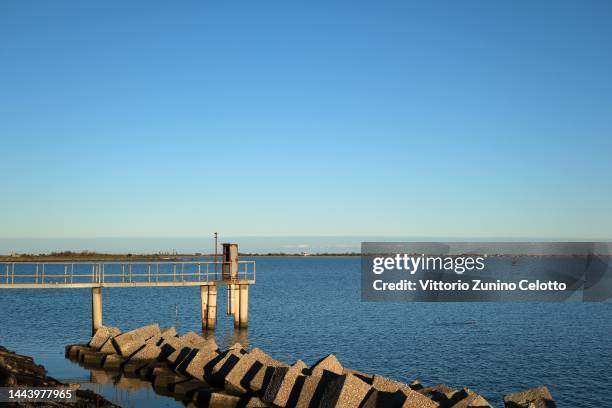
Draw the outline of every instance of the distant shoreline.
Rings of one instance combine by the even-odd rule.
[[[194,258],[214,258],[215,254],[194,253],[190,254],[112,254],[89,252],[69,252],[42,254],[24,254],[0,255],[0,262],[11,262],[15,263],[26,262],[75,262],[88,261],[92,262],[97,261],[179,261]],[[239,253],[240,258],[259,257],[360,257],[362,254],[358,252],[336,253],[271,253]],[[586,254],[489,254],[489,257],[549,257],[553,256],[564,257],[589,256]],[[454,255],[440,254],[440,256],[462,256],[460,255]],[[592,254],[596,256],[609,256],[606,254]],[[221,252],[217,256],[219,262],[221,259]],[[378,254],[381,256],[387,256],[390,254]],[[368,255],[373,256],[376,254],[369,254]]]
[[[26,262],[49,261],[176,261],[188,258],[198,258],[202,257],[213,258],[215,254],[196,253],[192,254],[112,254],[89,252],[63,252],[61,253],[39,254],[28,254],[0,255],[0,262]],[[360,253],[351,252],[349,253],[315,253],[311,254],[297,253],[239,253],[240,257],[307,257],[311,256],[318,257],[332,257],[355,256],[360,256]],[[216,256],[221,260],[221,252]]]

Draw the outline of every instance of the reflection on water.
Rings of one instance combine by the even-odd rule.
[[[106,372],[102,370],[90,369],[90,382],[81,383],[81,387],[95,392],[102,395],[115,404],[124,408],[133,407],[184,407],[183,403],[174,399],[169,396],[162,395],[155,390],[150,382],[137,378],[130,378],[118,372],[114,373]]]
[[[70,381],[80,383],[82,388],[88,389],[102,395],[110,401],[122,407],[181,407],[185,405],[181,397],[174,394],[167,389],[154,387],[152,382],[136,374],[127,374],[117,370],[105,370],[96,364],[80,362],[70,359],[74,364],[86,369],[89,373],[88,380],[74,380]],[[221,344],[231,344],[240,343],[247,349],[249,345],[248,329],[237,329],[232,331],[224,331],[220,336],[216,336],[214,332],[205,332],[201,333],[204,338],[211,338]]]
[[[88,368],[89,372],[89,382],[82,383],[82,387],[89,389],[104,396],[112,402],[123,407],[139,407],[143,406],[160,407],[179,407],[183,406],[182,402],[171,398],[170,394],[154,388],[150,382],[134,376],[129,376],[119,371],[109,371],[98,368]]]

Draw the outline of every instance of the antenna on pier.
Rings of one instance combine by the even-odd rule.
[[[217,271],[217,260],[218,242],[218,234],[216,231],[214,234],[215,242],[214,259],[215,277],[216,279]]]

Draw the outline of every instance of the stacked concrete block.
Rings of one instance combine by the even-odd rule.
[[[556,404],[553,399],[547,387],[545,386],[540,386],[520,392],[513,393],[505,396],[504,399],[505,408],[556,408]]]
[[[256,376],[258,371],[265,367],[272,366],[274,367],[282,365],[284,363],[274,359],[258,348],[254,348],[249,352],[241,355],[237,363],[233,365],[225,375],[224,380],[224,388],[228,393],[236,395],[243,395],[250,392],[249,382]]]
[[[129,382],[147,380],[152,382],[156,392],[181,400],[188,406],[241,407],[344,408],[492,408],[486,399],[467,388],[457,390],[442,384],[424,388],[417,380],[408,384],[344,367],[332,353],[309,367],[300,360],[290,366],[273,358],[258,348],[247,351],[238,342],[225,351],[220,351],[215,341],[190,332],[178,337],[175,328],[160,330],[158,325],[150,325],[124,333],[115,328],[103,326],[98,329],[87,345],[79,344],[66,347],[67,357],[92,367],[104,368],[96,371],[100,381],[109,381],[118,375],[110,373],[118,371],[130,375],[118,377]],[[556,406],[546,386],[508,395],[504,398],[505,408],[551,408]]]
[[[107,326],[102,326],[98,328],[88,344],[89,347],[98,350],[100,350],[104,344],[109,338],[117,336],[121,334],[121,330],[115,327]]]
[[[124,363],[125,362],[124,358],[117,354],[113,354],[111,355],[107,355],[105,359],[104,360],[102,365],[105,370],[115,371],[120,369]]]
[[[119,335],[113,338],[113,344],[115,347],[123,357],[128,357],[144,345],[146,341],[152,337],[162,334],[158,324],[152,324],[154,325],[145,326]]]
[[[339,375],[343,373],[343,368],[338,360],[335,355],[330,354],[315,363],[311,368],[311,372],[314,374],[321,374],[323,370],[325,370]]]
[[[446,403],[449,407],[456,408],[492,408],[492,406],[481,396],[475,393],[468,388],[464,388],[451,395],[450,400]]]
[[[181,370],[192,377],[201,381],[206,381],[205,374],[206,369],[215,364],[220,358],[220,354],[216,350],[204,349],[200,349],[188,360],[182,362]]]
[[[303,361],[299,360],[290,367],[284,367],[282,366],[275,368],[271,378],[262,397],[263,401],[282,407],[287,406],[289,403],[292,392],[293,392],[299,377],[304,377],[304,373],[307,368],[306,364]]]
[[[447,406],[450,398],[458,391],[444,384],[437,384],[433,386],[425,387],[417,392],[421,394],[436,402],[441,406]]]
[[[281,367],[287,367],[287,365],[277,360],[272,359],[268,361],[255,363],[246,375],[241,384],[249,391],[249,393],[255,396],[261,397],[265,391],[273,375],[276,368]]]
[[[89,350],[89,346],[84,344],[74,344],[76,345],[72,345],[66,346],[65,351],[66,357],[67,357],[74,360],[78,360],[78,356],[81,350]]]
[[[114,342],[114,336],[110,336],[104,343],[101,347],[99,351],[108,354],[118,354],[119,350],[115,347]]]

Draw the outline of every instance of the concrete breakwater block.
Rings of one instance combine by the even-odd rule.
[[[443,406],[448,403],[453,394],[458,391],[444,384],[437,384],[432,386],[426,387],[417,392],[427,397],[436,402],[440,405]]]
[[[239,360],[234,366],[229,369],[224,378],[224,382],[223,386],[228,393],[236,395],[243,395],[248,392],[250,379],[264,366],[279,365],[283,363],[276,360],[258,348],[254,348],[249,352],[240,356]]]
[[[313,374],[322,374],[322,371],[325,370],[339,375],[343,373],[343,368],[338,360],[335,355],[330,354],[315,363],[310,369]]]
[[[106,370],[113,371],[119,370],[125,361],[126,360],[122,357],[116,354],[111,354],[113,355],[107,355],[104,360],[103,364],[103,368]]]
[[[311,402],[316,406],[322,408],[347,407],[358,407],[363,401],[371,388],[371,386],[352,374],[344,375],[331,375],[329,383],[322,382],[315,393]]]
[[[361,399],[356,406],[365,398],[371,386],[348,373],[348,375],[340,375],[326,370],[322,370],[307,376],[301,376],[296,381],[295,388],[295,392],[290,395],[288,405],[295,406],[299,408],[319,407],[325,400],[325,404],[329,404],[334,398],[339,396],[339,392],[342,390],[343,382],[348,376],[356,379],[362,383],[363,387],[356,387],[356,394],[363,392]]]
[[[288,403],[292,392],[299,376],[303,375],[304,370],[308,368],[306,364],[303,361],[299,360],[290,367],[276,367],[271,378],[265,389],[262,400],[277,406],[285,407]]]
[[[277,367],[288,367],[288,365],[275,359],[263,363],[259,362],[256,362],[247,373],[241,382],[242,386],[249,391],[249,393],[259,397],[261,397],[265,391]]]
[[[401,391],[391,392],[379,391],[372,388],[368,393],[359,408],[402,408],[406,400],[406,396]],[[437,404],[429,400],[433,405],[433,407],[437,407]],[[422,406],[427,408],[427,405]]]
[[[181,400],[189,406],[234,407],[349,408],[491,408],[486,399],[467,388],[458,390],[442,384],[424,388],[417,380],[410,384],[344,367],[332,353],[309,367],[300,359],[290,366],[273,358],[257,347],[248,352],[239,342],[222,352],[214,340],[191,332],[178,336],[174,327],[161,331],[158,325],[150,325],[124,333],[115,328],[101,327],[87,344],[74,344],[66,347],[66,356],[87,366],[100,367],[110,374],[101,377],[101,382],[117,377],[112,371],[121,373],[120,378],[146,385],[152,383],[156,392]],[[546,386],[507,395],[504,399],[505,408],[547,408],[556,407]]]
[[[75,344],[73,345],[69,345],[65,347],[65,353],[66,357],[67,357],[74,360],[78,360],[78,355],[81,350],[89,350],[89,346],[84,344]]]
[[[186,404],[187,407],[198,408],[204,407],[217,408],[259,408],[272,407],[272,406],[255,397],[242,397],[228,394],[224,392],[219,392],[199,391],[194,395],[193,399]]]
[[[219,353],[213,350],[201,349],[196,352],[192,358],[183,360],[179,369],[192,377],[201,381],[205,381],[205,371],[207,366],[216,364],[217,361],[221,358]]]
[[[121,334],[121,330],[115,327],[109,326],[102,326],[98,328],[88,344],[92,348],[99,350],[109,338],[117,336]]]
[[[209,372],[210,373],[205,372],[206,377],[210,384],[216,387],[223,388],[225,377],[242,358],[248,352],[241,348],[239,349],[228,350],[223,357],[219,359]]]
[[[325,370],[320,374],[314,374],[309,376],[305,376],[302,384],[295,383],[299,390],[299,396],[295,395],[290,395],[289,400],[286,406],[294,406],[299,408],[320,407],[359,407],[366,398],[371,388],[371,386],[357,377],[351,374],[341,375]]]
[[[439,384],[431,387],[427,387],[412,393],[417,393],[422,395],[437,403],[440,408],[489,408],[493,406],[481,396],[466,388],[460,390],[456,390],[443,384]]]
[[[463,388],[452,395],[450,399],[447,403],[448,406],[454,408],[492,408],[492,405],[487,402],[483,397],[475,393],[467,388]]]
[[[374,375],[375,374],[370,374],[362,372],[361,371],[348,368],[344,367],[341,374],[352,374],[356,376],[366,383],[371,384],[373,383]]]
[[[114,336],[110,336],[104,343],[99,350],[101,352],[108,354],[118,354],[119,350],[115,347],[114,342]]]
[[[533,388],[527,390],[506,395],[503,399],[505,408],[556,408],[556,404],[547,387],[545,386],[541,386]]]
[[[104,361],[107,356],[107,354],[96,351],[82,351],[79,356],[84,365],[98,367],[102,367]]]
[[[413,386],[419,389],[423,387],[417,382],[412,386],[378,375],[374,375],[372,378],[372,388],[378,391],[374,401],[371,403],[381,403],[375,401],[395,401],[399,398],[405,398],[401,405],[404,408],[434,408],[438,405],[433,402],[430,398],[414,390]],[[451,394],[456,390],[448,389]],[[385,405],[373,405],[376,406],[387,406]],[[392,404],[392,402],[387,402],[387,404]]]
[[[112,338],[113,344],[118,351],[122,356],[127,357],[137,350],[149,339],[157,335],[161,335],[161,331],[158,324],[155,324],[146,326],[124,333]]]

